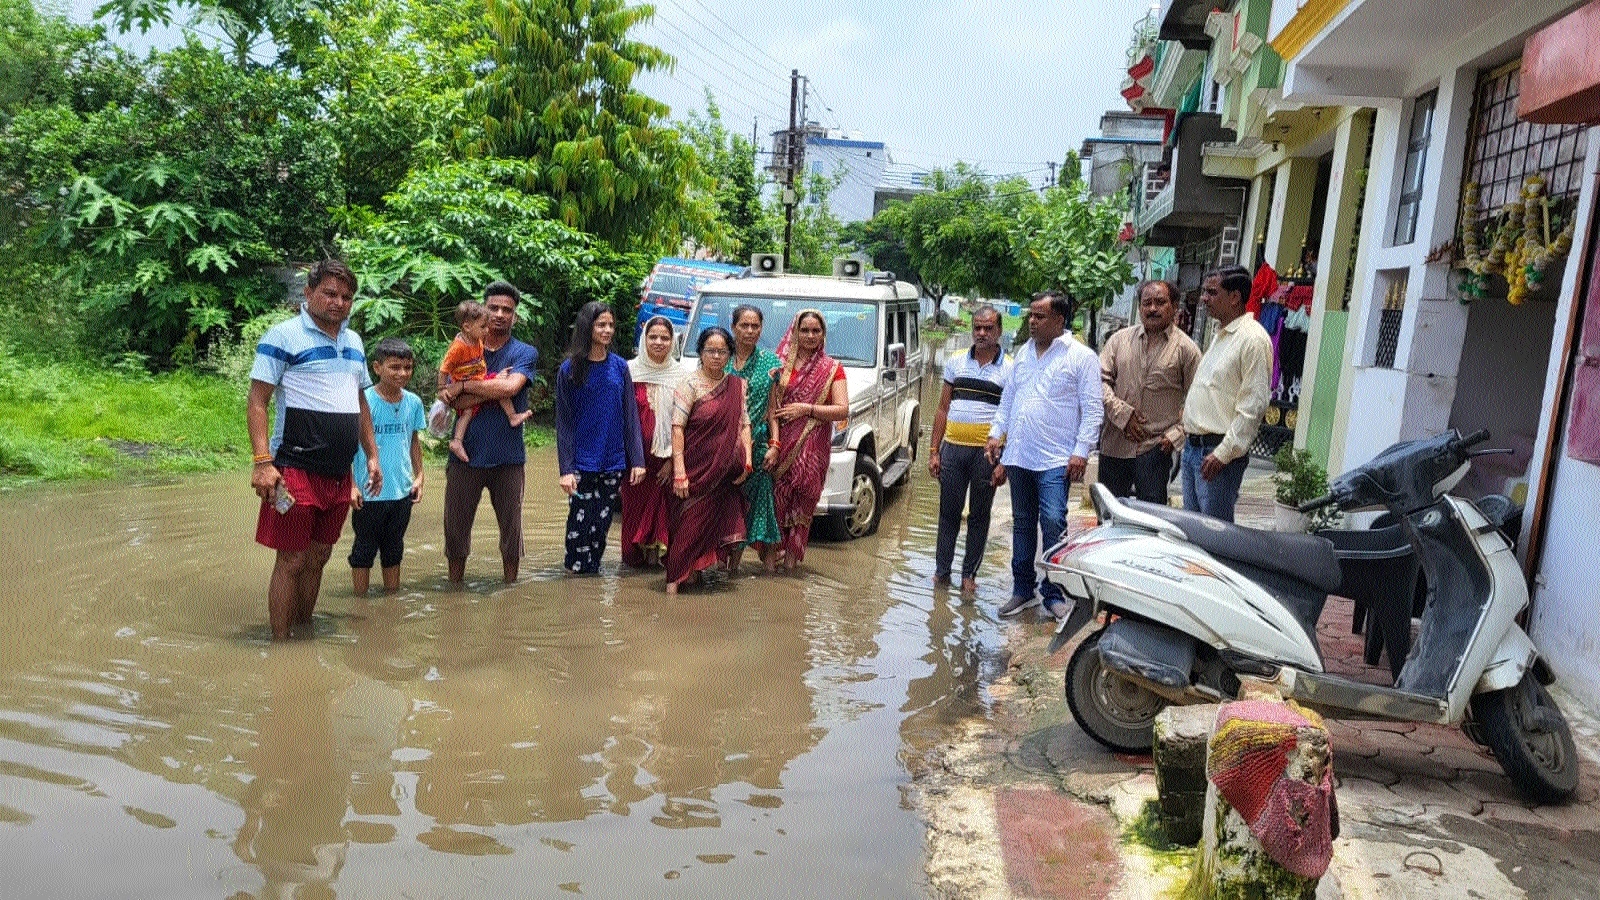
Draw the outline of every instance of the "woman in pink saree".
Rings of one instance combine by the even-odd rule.
[[[819,310],[807,309],[798,312],[778,350],[784,363],[774,376],[774,400],[769,405],[770,434],[774,436],[762,463],[773,473],[774,500],[781,537],[780,549],[786,570],[792,573],[803,559],[812,519],[821,495],[831,455],[833,423],[847,419],[849,407],[848,389],[843,368],[824,351],[826,325]]]
[[[702,364],[675,388],[672,415],[672,497],[668,506],[669,532],[665,564],[668,594],[675,594],[680,584],[725,565],[731,550],[741,545],[746,537],[746,501],[740,486],[751,473],[751,429],[746,410],[745,383],[739,376],[724,372],[734,341],[725,329],[714,327],[702,331],[696,348]]]

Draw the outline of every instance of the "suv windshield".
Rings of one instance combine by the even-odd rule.
[[[812,308],[820,311],[826,324],[825,351],[842,364],[851,367],[872,367],[877,359],[878,305],[870,302],[818,300],[795,298],[753,297],[730,297],[702,295],[702,301],[688,324],[683,354],[684,358],[697,358],[695,347],[701,331],[714,325],[731,330],[731,312],[739,305],[755,306],[762,311],[764,324],[759,346],[775,351],[794,316],[803,309]]]

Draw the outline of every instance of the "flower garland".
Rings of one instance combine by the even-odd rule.
[[[1545,179],[1537,173],[1526,178],[1519,198],[1506,204],[1484,225],[1486,236],[1493,235],[1487,254],[1481,251],[1477,225],[1470,224],[1478,203],[1481,188],[1477,182],[1468,182],[1463,190],[1461,219],[1463,223],[1459,268],[1463,270],[1459,290],[1463,302],[1483,297],[1487,291],[1489,275],[1502,275],[1508,283],[1507,301],[1514,306],[1525,302],[1530,291],[1540,286],[1550,261],[1563,257],[1570,251],[1574,234],[1574,220],[1571,216],[1553,240],[1550,234],[1551,200],[1545,193]],[[1492,219],[1501,220],[1497,228]]]

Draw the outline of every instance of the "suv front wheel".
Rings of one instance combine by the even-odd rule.
[[[851,513],[830,517],[827,521],[829,535],[836,540],[849,540],[867,536],[876,532],[882,515],[883,491],[881,471],[877,463],[870,456],[858,452],[851,483],[850,499],[854,509]]]

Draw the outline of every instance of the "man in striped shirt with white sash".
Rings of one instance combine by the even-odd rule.
[[[989,431],[1013,365],[999,347],[1001,318],[994,306],[986,305],[972,313],[972,348],[945,361],[943,389],[934,421],[928,470],[941,484],[935,571],[935,583],[948,584],[964,505],[969,512],[960,590],[967,595],[976,591],[975,577],[987,540],[991,507],[996,488],[1005,481],[1005,469],[989,461],[984,453]]]

